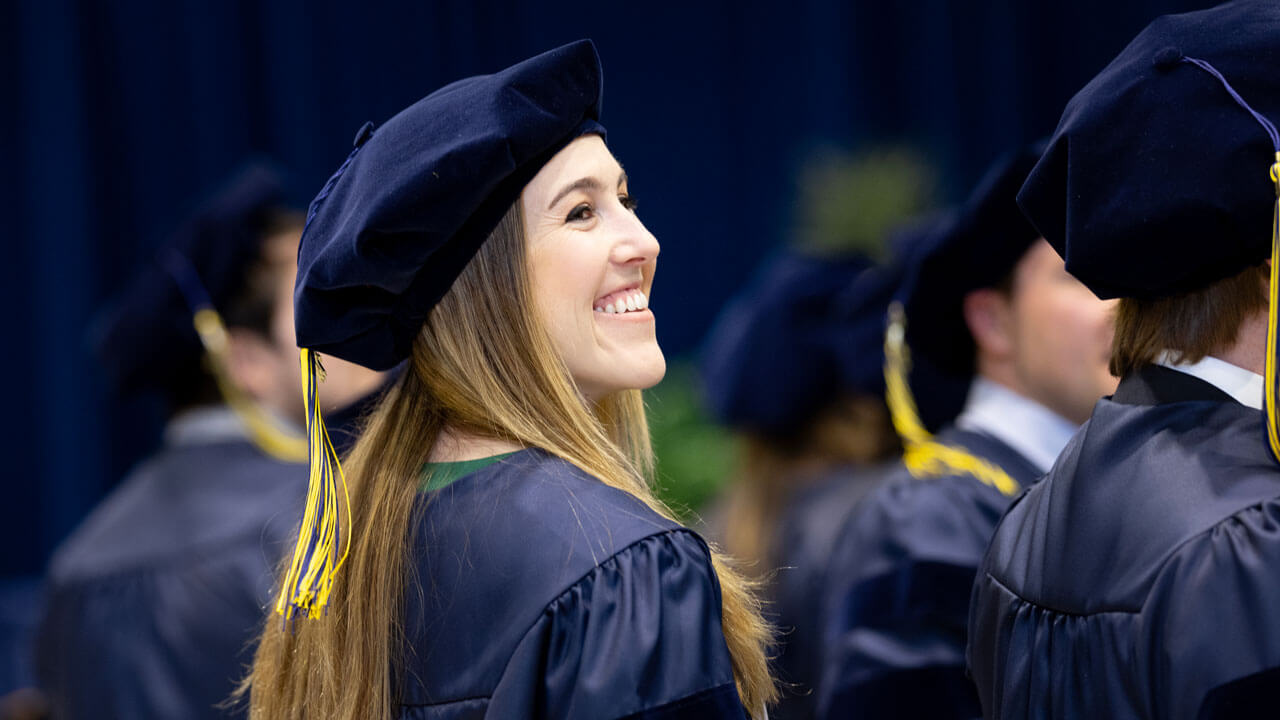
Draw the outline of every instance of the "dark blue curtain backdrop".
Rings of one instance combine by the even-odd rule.
[[[1069,2],[822,0],[534,4],[504,0],[402,3],[277,0],[7,0],[0,4],[0,149],[5,281],[0,290],[9,330],[0,364],[12,403],[6,417],[0,575],[38,574],[52,549],[154,438],[137,430],[155,419],[144,407],[120,407],[108,397],[87,348],[86,333],[96,313],[204,194],[250,155],[270,156],[291,170],[295,200],[304,204],[347,153],[354,134],[365,120],[381,121],[434,88],[460,76],[489,71],[571,39],[588,36],[598,41],[606,72],[604,115],[612,147],[627,169],[644,218],[664,245],[653,301],[663,345],[672,356],[694,349],[715,312],[767,249],[786,239],[797,167],[813,148],[831,145],[852,149],[877,141],[906,139],[926,150],[952,196],[958,196],[999,150],[1051,130],[1066,100],[1153,16],[1204,4],[1148,0],[1073,0]]]

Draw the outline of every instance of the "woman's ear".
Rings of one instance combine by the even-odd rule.
[[[1014,337],[1012,299],[1005,293],[992,288],[984,288],[968,293],[963,300],[963,312],[966,323],[973,338],[979,354],[985,354],[994,359],[1008,359],[1014,353]]]

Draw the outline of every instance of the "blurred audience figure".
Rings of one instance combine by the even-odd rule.
[[[54,718],[222,718],[236,715],[222,706],[253,657],[251,642],[260,629],[277,565],[289,548],[294,522],[307,493],[306,445],[298,374],[299,358],[292,332],[292,288],[303,215],[286,207],[278,177],[264,166],[248,167],[196,214],[154,264],[143,272],[100,327],[94,345],[113,386],[122,396],[150,392],[162,394],[169,415],[161,448],[135,468],[54,553],[48,572],[45,613],[36,638],[37,676]],[[332,408],[347,407],[376,390],[382,378],[375,373],[333,360],[324,401]]]
[[[707,513],[707,532],[763,583],[767,612],[780,631],[771,664],[783,692],[770,717],[786,719],[812,717],[818,638],[816,591],[822,585],[829,543],[858,499],[875,483],[880,468],[899,455],[901,446],[884,402],[882,341],[886,308],[899,279],[891,268],[880,267],[873,256],[882,254],[886,225],[919,208],[926,191],[921,187],[924,167],[905,151],[881,151],[850,162],[830,155],[811,167],[804,182],[797,244],[764,260],[754,279],[722,311],[704,347],[702,373],[706,399],[714,418],[738,435],[737,469],[722,498]]]
[[[905,448],[901,464],[856,507],[832,549],[823,613],[824,659],[818,701],[820,718],[891,717],[971,718],[980,715],[976,693],[965,672],[964,653],[968,600],[974,576],[996,522],[1015,495],[1045,472],[1099,398],[1116,388],[1108,369],[1112,310],[1066,272],[1062,262],[1021,214],[1014,200],[1017,190],[1039,155],[1029,146],[999,160],[946,227],[913,255],[901,302],[893,304],[885,343],[887,400]],[[912,357],[959,378],[973,378],[964,407],[953,423],[932,436],[919,420],[907,373]]]

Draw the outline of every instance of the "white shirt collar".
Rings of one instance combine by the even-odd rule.
[[[171,446],[185,446],[248,439],[248,433],[242,421],[229,407],[221,405],[208,405],[187,409],[178,413],[169,420],[164,429],[164,443]]]
[[[1156,361],[1159,365],[1191,375],[1212,385],[1226,393],[1244,405],[1256,409],[1262,409],[1265,383],[1263,376],[1219,359],[1207,356],[1195,363],[1172,363],[1172,351],[1166,351],[1159,356]]]
[[[1078,429],[1077,425],[1050,410],[1046,407],[988,379],[979,376],[973,379],[964,408],[954,423],[959,429],[982,432],[1003,442],[1025,457],[1043,473],[1049,470],[1066,444]]]

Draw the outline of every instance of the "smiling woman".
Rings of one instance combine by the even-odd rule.
[[[295,324],[303,355],[310,429],[323,428],[314,401],[320,351],[373,368],[408,365],[371,418],[345,465],[350,490],[322,431],[311,432],[312,492],[294,556],[286,566],[276,608],[286,618],[268,620],[246,685],[252,718],[760,718],[774,695],[762,648],[768,636],[748,584],[694,533],[678,525],[646,485],[652,459],[640,390],[659,382],[666,369],[648,302],[659,247],[637,217],[623,170],[606,147],[598,116],[600,69],[593,44],[581,40],[492,75],[462,80],[416,103],[376,130],[362,129],[356,148],[314,201],[300,251]]]
[[[598,135],[587,135],[572,142],[541,169],[525,189],[520,204],[525,216],[530,248],[530,268],[537,305],[567,369],[585,396],[594,400],[620,390],[652,387],[665,375],[665,361],[656,340],[654,316],[647,304],[660,246],[636,216],[625,174]]]

